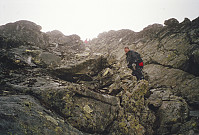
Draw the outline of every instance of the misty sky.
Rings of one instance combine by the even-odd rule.
[[[199,0],[0,0],[0,26],[10,22],[14,22],[20,20],[27,20],[32,21],[42,26],[42,32],[51,31],[56,29],[61,31],[66,35],[74,34],[78,34],[82,39],[89,38],[97,37],[98,34],[105,31],[113,30],[126,29],[130,29],[135,31],[139,31],[150,24],[157,23],[163,24],[165,20],[173,17],[177,19],[181,22],[186,17],[192,20],[199,16]]]

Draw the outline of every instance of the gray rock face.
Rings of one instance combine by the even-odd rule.
[[[64,123],[64,119],[55,114],[49,110],[48,110],[41,106],[41,104],[33,98],[29,96],[25,95],[14,95],[12,96],[1,96],[0,101],[0,119],[1,135],[14,134],[33,134],[54,135],[66,135],[70,134],[79,135],[83,135],[83,133],[77,130],[65,122]]]
[[[98,51],[104,54],[104,55],[109,54],[108,57],[110,61],[113,58],[119,60],[120,66],[125,67],[126,65],[125,60],[125,56],[123,50],[124,47],[127,46],[136,51],[140,53],[144,61],[144,72],[147,74],[146,77],[149,81],[151,89],[163,89],[162,94],[155,91],[153,93],[150,89],[151,96],[149,96],[149,108],[153,110],[156,114],[156,121],[153,128],[156,129],[156,134],[191,134],[198,133],[198,129],[195,127],[188,124],[194,121],[198,124],[193,117],[189,115],[189,110],[194,110],[194,112],[197,112],[198,99],[199,95],[199,91],[198,86],[199,82],[198,78],[199,68],[197,57],[198,47],[198,33],[199,23],[198,18],[192,21],[186,18],[181,24],[175,19],[173,18],[165,21],[165,26],[160,25],[156,24],[149,26],[142,31],[137,33],[130,32],[129,34],[124,31],[117,31],[115,35],[120,33],[124,33],[122,37],[112,38],[116,36],[111,36],[109,32],[104,35],[102,40],[100,37],[91,41],[93,50]],[[189,129],[185,130],[185,127],[189,125]],[[106,40],[111,41],[111,45],[109,42],[105,42]],[[175,119],[177,121],[171,121]],[[181,127],[184,130],[180,130]],[[172,97],[175,99],[170,99]]]
[[[85,47],[79,36],[75,35],[67,36],[58,31],[54,31],[46,33],[41,33],[41,27],[31,22],[23,21],[8,24],[0,27],[0,118],[0,129],[2,133],[19,134],[105,134],[113,135],[122,134],[140,135],[167,134],[199,134],[197,115],[198,114],[199,92],[199,70],[198,50],[199,40],[198,38],[199,20],[198,18],[192,21],[185,19],[181,24],[175,19],[170,19],[164,22],[166,26],[158,24],[149,25],[140,32],[134,32],[130,30],[109,31],[99,34],[98,38],[94,39]],[[145,80],[137,82],[135,77],[131,75],[131,70],[127,69],[125,59],[125,55],[123,50],[124,46],[128,46],[140,53],[144,61]]]
[[[157,120],[158,118],[158,122],[159,122],[157,126],[158,130],[157,129],[157,134],[166,134],[164,133],[171,134],[169,133],[175,134],[180,131],[180,127],[182,124],[180,123],[183,123],[187,121],[188,120],[189,112],[188,106],[184,99],[173,95],[169,88],[158,88],[160,89],[155,89],[151,90],[152,93],[148,100],[149,102],[149,108],[150,108],[155,111],[158,115]]]
[[[154,64],[152,65],[146,65],[145,70],[145,72],[147,72],[149,76],[149,80],[151,83],[152,87],[165,87],[172,88],[171,91],[177,95],[182,97],[186,99],[186,101],[190,104],[197,104],[199,100],[198,89],[199,82],[199,78],[187,73],[183,71],[178,69],[174,69],[166,68],[160,65],[156,65]]]

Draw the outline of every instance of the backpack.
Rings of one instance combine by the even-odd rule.
[[[136,58],[138,63],[144,62],[143,61],[139,53],[135,52]]]

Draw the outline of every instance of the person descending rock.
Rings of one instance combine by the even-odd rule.
[[[134,51],[129,49],[129,47],[125,47],[124,50],[126,54],[127,65],[129,69],[130,68],[132,70],[132,74],[134,77],[135,75],[138,81],[144,79],[144,77],[142,73],[143,65],[143,61],[141,57],[140,58],[140,54]]]

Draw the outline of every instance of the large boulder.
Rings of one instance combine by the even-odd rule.
[[[27,95],[15,95],[11,96],[1,96],[0,99],[0,121],[1,133],[2,135],[13,134],[33,134],[54,135],[66,135],[70,134],[79,135],[83,135],[83,133],[74,128],[66,122],[65,123],[64,119],[59,116],[51,111],[46,109],[43,107],[41,105],[38,101],[31,97]]]
[[[154,113],[148,109],[147,104],[144,99],[146,94],[149,89],[148,88],[148,82],[146,81],[142,81],[138,84],[136,84],[132,85],[132,81],[129,85],[129,87],[123,85],[124,89],[121,93],[121,107],[119,111],[118,118],[113,124],[110,130],[111,131],[110,134],[115,134],[113,135],[120,134],[125,134],[138,135],[142,135],[146,134],[150,135],[154,134],[153,127],[152,125],[154,124],[156,118],[155,117]]]
[[[78,79],[82,78],[84,80],[92,81],[92,80],[91,76],[95,76],[96,75],[106,67],[108,66],[107,59],[102,56],[97,56],[93,58],[89,58],[79,61],[70,61],[72,62],[67,64],[69,65],[63,65],[54,69],[52,72],[53,72],[53,74],[62,79],[68,81],[74,82],[78,81]]]

